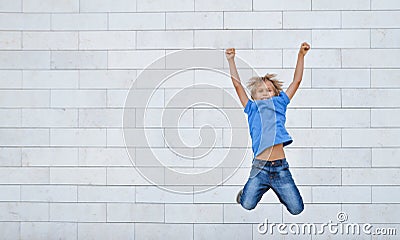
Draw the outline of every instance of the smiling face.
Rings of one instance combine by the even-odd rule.
[[[254,93],[253,94],[253,99],[256,100],[261,100],[268,99],[276,95],[275,92],[276,92],[275,89],[274,85],[269,81],[268,80],[266,81],[261,82],[263,83],[259,83]]]

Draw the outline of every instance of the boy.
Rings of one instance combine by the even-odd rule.
[[[282,91],[282,82],[275,79],[276,74],[268,74],[263,77],[252,77],[247,85],[250,90],[253,101],[249,99],[244,89],[241,84],[234,60],[235,52],[235,48],[230,48],[226,50],[226,56],[229,64],[232,81],[245,112],[248,116],[249,129],[252,140],[252,148],[254,155],[249,178],[244,187],[238,194],[236,200],[242,207],[248,210],[254,209],[261,199],[262,195],[271,188],[277,195],[281,203],[284,204],[289,212],[294,215],[300,214],[304,208],[303,200],[290,172],[288,163],[285,156],[283,147],[292,143],[293,141],[291,137],[285,129],[286,113],[287,106],[297,90],[301,82],[304,68],[304,57],[310,48],[309,44],[305,42],[301,44],[299,52],[293,81],[289,86],[286,92]]]

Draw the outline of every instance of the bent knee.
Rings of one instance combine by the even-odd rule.
[[[288,207],[288,211],[293,215],[297,215],[301,213],[304,209],[304,205],[303,204],[299,205],[300,206],[294,208],[290,208],[290,210]]]
[[[245,201],[243,202],[242,200],[241,205],[242,207],[247,210],[251,210],[255,208],[257,204],[258,203],[247,202],[249,201]]]

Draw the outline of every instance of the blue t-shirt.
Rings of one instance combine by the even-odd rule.
[[[278,96],[274,96],[268,99],[260,100],[249,100],[245,106],[244,111],[248,116],[249,129],[252,140],[252,148],[255,158],[267,148],[277,144],[283,143],[284,147],[292,143],[293,141],[291,137],[285,129],[286,113],[287,106],[291,101],[285,92],[281,91]]]

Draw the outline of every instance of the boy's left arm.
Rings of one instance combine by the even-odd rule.
[[[300,48],[298,55],[296,67],[293,80],[286,91],[286,93],[290,100],[292,98],[300,85],[302,78],[304,67],[304,57],[307,53],[310,48],[310,45],[308,44],[309,43],[303,42]]]

